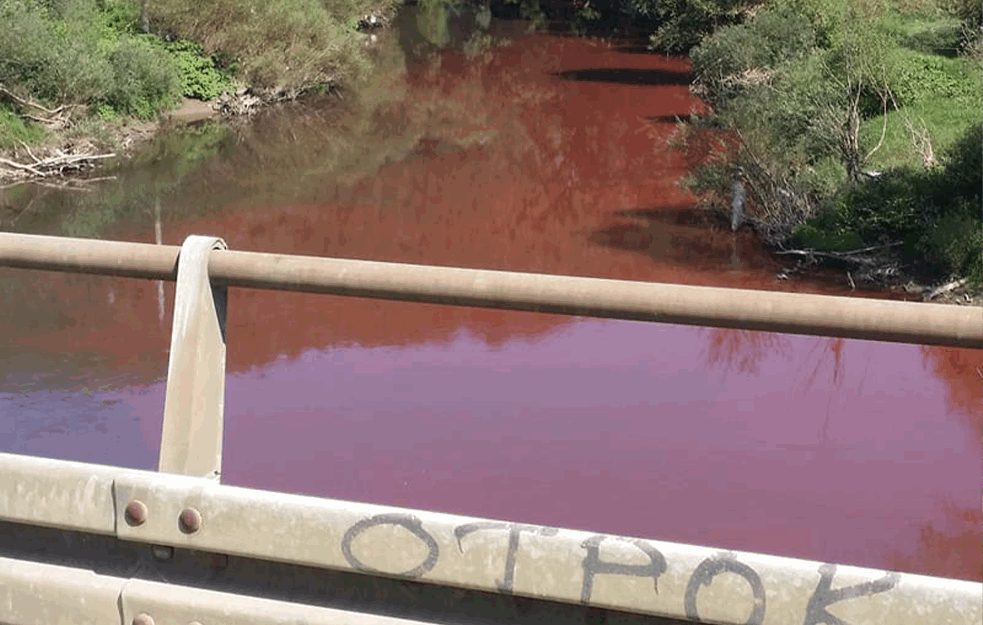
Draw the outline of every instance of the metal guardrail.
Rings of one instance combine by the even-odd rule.
[[[974,348],[983,348],[983,312],[982,308],[830,296],[467,269],[220,250],[210,253],[208,274],[216,285],[309,292],[438,304],[445,304],[787,333]],[[168,280],[176,280],[180,247],[0,233],[0,266],[17,267]]]
[[[418,301],[832,335],[977,346],[983,343],[983,321],[980,310],[886,302],[717,289],[231,252],[218,239],[192,236],[183,248],[0,234],[0,265],[178,280],[158,473],[0,453],[0,530],[0,570],[0,623],[116,623],[140,625],[163,623],[336,623],[392,625],[455,620],[457,610],[484,597],[530,598],[561,611],[544,618],[512,614],[510,622],[581,622],[599,608],[629,624],[649,616],[712,623],[835,625],[931,623],[978,624],[983,620],[983,584],[640,539],[253,490],[219,485],[222,452],[227,286],[253,286]],[[380,590],[381,604],[393,603],[398,592],[461,592],[431,601],[432,609],[393,615],[359,602],[341,607],[320,595],[352,581],[321,582],[320,590],[264,596],[264,588],[277,580],[249,584],[277,563],[298,568],[292,574],[347,572],[367,576],[377,584],[405,583]],[[167,577],[163,563],[177,554],[207,553],[252,573],[243,576]],[[61,537],[40,539],[45,549],[6,545],[1,537],[49,527]],[[112,558],[135,545],[150,550],[153,558],[135,555],[125,567]],[[50,553],[55,543],[69,545],[60,560]],[[562,606],[578,606],[578,611],[560,618]],[[73,556],[88,545],[90,561]],[[823,319],[824,309],[840,315],[833,321]]]

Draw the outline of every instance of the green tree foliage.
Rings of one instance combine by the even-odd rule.
[[[179,39],[174,41],[162,43],[163,47],[174,60],[179,78],[181,91],[185,97],[206,101],[216,98],[230,89],[232,85],[231,68],[220,68],[214,57],[205,55],[200,45],[188,40]]]
[[[825,214],[815,221],[820,228],[831,231],[855,231],[865,245],[901,241],[906,255],[927,263],[926,269],[933,270],[944,276],[953,275],[969,277],[976,285],[983,285],[983,164],[983,124],[976,123],[944,152],[940,167],[928,169],[903,168],[888,173],[881,179],[861,184],[846,185],[833,197]]]
[[[752,3],[745,0],[630,0],[630,5],[636,12],[654,17],[659,25],[651,37],[651,44],[654,49],[672,54],[685,53],[698,44],[708,35],[721,27],[738,23],[742,19],[744,12]]]
[[[242,77],[251,85],[279,90],[293,90],[319,83],[342,81],[355,78],[368,68],[368,59],[361,39],[351,26],[353,16],[365,15],[378,4],[367,0],[214,0],[203,3],[197,0],[169,0],[150,4],[147,9],[156,32],[166,33],[201,44],[204,54],[221,56],[236,61]]]
[[[897,17],[888,1],[850,2],[843,0],[776,0],[743,21],[720,26],[691,50],[696,92],[716,108],[713,123],[738,140],[714,152],[687,182],[709,204],[728,210],[735,171],[741,171],[751,206],[751,221],[768,240],[780,244],[793,239],[799,244],[837,249],[901,241],[903,253],[939,271],[980,278],[981,224],[980,196],[983,147],[978,123],[967,132],[964,124],[936,136],[966,133],[938,159],[921,116],[908,114],[938,102],[978,113],[981,103],[979,68],[962,58],[949,58],[942,45],[913,46],[914,36],[939,23],[939,10],[930,2],[915,3],[919,17]],[[889,135],[895,152],[899,135],[927,166],[940,159],[942,164],[925,169],[897,168],[872,180],[865,171]],[[939,118],[950,124],[961,124],[959,114]],[[918,30],[908,26],[911,21],[927,25]]]
[[[121,13],[113,8],[104,14],[95,0],[62,0],[58,2],[44,2],[40,0],[0,0],[0,19],[7,27],[0,31],[0,82],[33,98],[53,104],[76,104],[109,107],[119,113],[148,119],[176,101],[179,93],[176,71],[169,57],[160,52],[144,37],[115,30],[121,23]]]

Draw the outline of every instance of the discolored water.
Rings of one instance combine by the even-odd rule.
[[[977,580],[983,578],[980,501],[983,424],[979,351],[909,346],[233,289],[229,299],[225,483]],[[145,241],[179,244],[188,233],[219,235],[237,249],[733,287],[851,294],[845,275],[781,281],[782,268],[747,232],[736,233],[699,210],[677,183],[689,166],[686,156],[668,149],[676,118],[702,109],[689,94],[684,61],[624,51],[613,44],[541,35],[519,38],[507,46],[415,57],[386,40],[378,53],[382,70],[356,103],[287,107],[241,127],[203,126],[166,135],[149,157],[90,194],[27,189],[6,197],[5,230]],[[4,269],[0,321],[0,451],[154,469],[159,445],[173,285]]]

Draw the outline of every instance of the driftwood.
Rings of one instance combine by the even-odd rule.
[[[943,294],[965,285],[968,280],[964,278],[963,279],[952,281],[933,290],[924,296],[925,301],[929,301]]]
[[[115,153],[96,154],[83,152],[84,153],[68,154],[64,153],[60,150],[54,150],[54,154],[45,158],[40,158],[33,153],[27,145],[21,144],[33,162],[19,162],[6,158],[0,157],[0,178],[42,178],[61,175],[69,171],[76,171],[82,169],[99,161],[115,157]]]
[[[898,242],[889,244],[875,246],[844,252],[827,252],[810,249],[798,250],[782,250],[774,252],[777,255],[792,255],[804,257],[813,260],[817,258],[821,258],[840,261],[860,265],[872,265],[881,261],[869,256],[862,256],[861,254],[897,246],[902,243]]]
[[[70,121],[72,113],[79,105],[63,105],[54,109],[50,109],[32,100],[19,97],[0,83],[0,95],[12,101],[22,109],[30,112],[20,113],[21,117],[40,123],[51,129],[59,129],[67,126]]]

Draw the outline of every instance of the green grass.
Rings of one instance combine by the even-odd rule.
[[[905,116],[917,131],[927,131],[936,156],[949,147],[975,123],[979,121],[983,104],[983,77],[977,64],[965,58],[949,58],[913,52],[905,55],[916,60],[931,60],[930,72],[922,64],[908,79],[916,90],[911,97],[912,103],[887,114],[887,125],[883,144],[867,164],[867,168],[877,170],[906,166],[922,166],[922,161],[905,121]],[[879,115],[865,121],[860,132],[865,144],[872,147],[877,144],[884,126],[884,116]]]
[[[352,16],[363,15],[381,3],[367,0],[212,0],[203,3],[199,0],[166,0],[151,4],[149,9],[153,23],[162,30],[201,44],[206,54],[217,54],[236,63],[244,80],[254,86],[279,90],[295,89],[326,82],[342,82],[362,74],[369,66],[361,36],[353,28]],[[396,3],[389,0],[388,7]]]
[[[20,118],[10,107],[0,103],[0,149],[16,147],[23,143],[34,145],[43,141],[48,135],[42,126]]]

